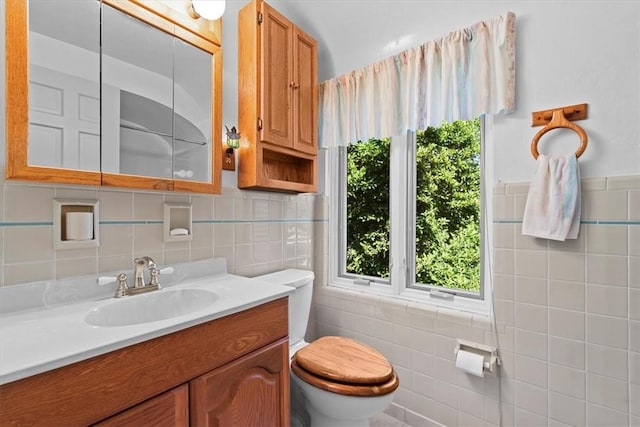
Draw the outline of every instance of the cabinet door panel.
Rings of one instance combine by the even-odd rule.
[[[188,386],[185,384],[151,399],[113,416],[103,421],[93,425],[93,427],[188,427]]]
[[[295,128],[294,149],[311,154],[317,154],[317,42],[297,28],[294,40],[294,90],[293,94],[294,98]]]
[[[289,385],[288,340],[284,339],[239,359],[209,373],[197,378],[190,383],[191,399],[191,426],[262,426],[289,426]]]
[[[263,59],[262,80],[263,93],[262,100],[262,115],[263,125],[261,137],[262,141],[287,147],[293,147],[293,123],[291,119],[292,103],[292,81],[293,73],[291,68],[292,60],[292,43],[293,25],[287,19],[265,3],[263,3],[262,44]]]

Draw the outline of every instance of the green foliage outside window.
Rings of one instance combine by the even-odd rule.
[[[480,233],[479,229],[480,211],[480,140],[479,119],[442,124],[439,128],[431,127],[416,134],[416,162],[417,178],[416,205],[416,282],[452,288],[479,292],[480,264]],[[389,139],[375,140],[349,146],[347,166],[347,271],[351,273],[388,278],[389,274]]]

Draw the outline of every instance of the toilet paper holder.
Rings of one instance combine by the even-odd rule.
[[[457,343],[454,349],[454,356],[457,356],[459,350],[475,353],[484,356],[483,371],[494,373],[496,370],[497,366],[501,365],[501,361],[498,355],[498,349],[487,345],[473,342],[461,339],[457,339]]]

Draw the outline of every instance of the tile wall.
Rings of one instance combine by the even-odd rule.
[[[494,192],[494,279],[498,337],[503,363],[500,378],[492,374],[479,379],[455,368],[454,347],[457,338],[495,345],[496,339],[490,318],[430,307],[317,285],[315,294],[313,336],[334,334],[355,337],[377,348],[392,361],[401,379],[401,386],[388,413],[413,426],[498,426],[502,415],[502,425],[533,426],[640,426],[640,176],[583,179],[583,213],[579,240],[563,242],[552,242],[521,235],[521,221],[528,188],[526,184],[500,184]],[[320,270],[318,283],[326,283],[326,278]]]
[[[0,182],[0,285],[10,285],[111,271],[128,271],[132,269],[135,256],[149,255],[160,265],[217,257],[226,257],[229,272],[249,276],[273,271],[287,267],[312,268],[313,249],[314,213],[317,196],[309,194],[299,195],[249,191],[225,188],[220,196],[138,191],[58,185],[38,185],[19,182]],[[100,247],[87,249],[53,249],[53,198],[99,200],[100,220]],[[193,211],[193,240],[186,242],[163,242],[163,206],[164,201],[177,202],[191,202]]]

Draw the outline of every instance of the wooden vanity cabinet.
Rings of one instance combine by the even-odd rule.
[[[92,425],[101,427],[120,426],[162,426],[173,427],[214,425],[223,427],[244,425],[289,426],[289,382],[287,297],[256,307],[63,367],[0,386],[0,426],[81,426]]]
[[[243,188],[263,189],[295,192],[317,192],[318,111],[317,54],[317,42],[276,10],[261,0],[254,0],[239,11],[238,28],[239,45],[238,102],[239,129],[242,135],[239,154],[238,187]]]
[[[189,393],[188,386],[185,384],[146,401],[94,425],[94,427],[122,427],[126,426],[137,427],[147,426],[160,427],[189,427]]]
[[[190,382],[191,400],[190,404],[191,426],[289,426],[289,405],[279,397],[289,395],[288,342],[271,345],[221,367]]]

